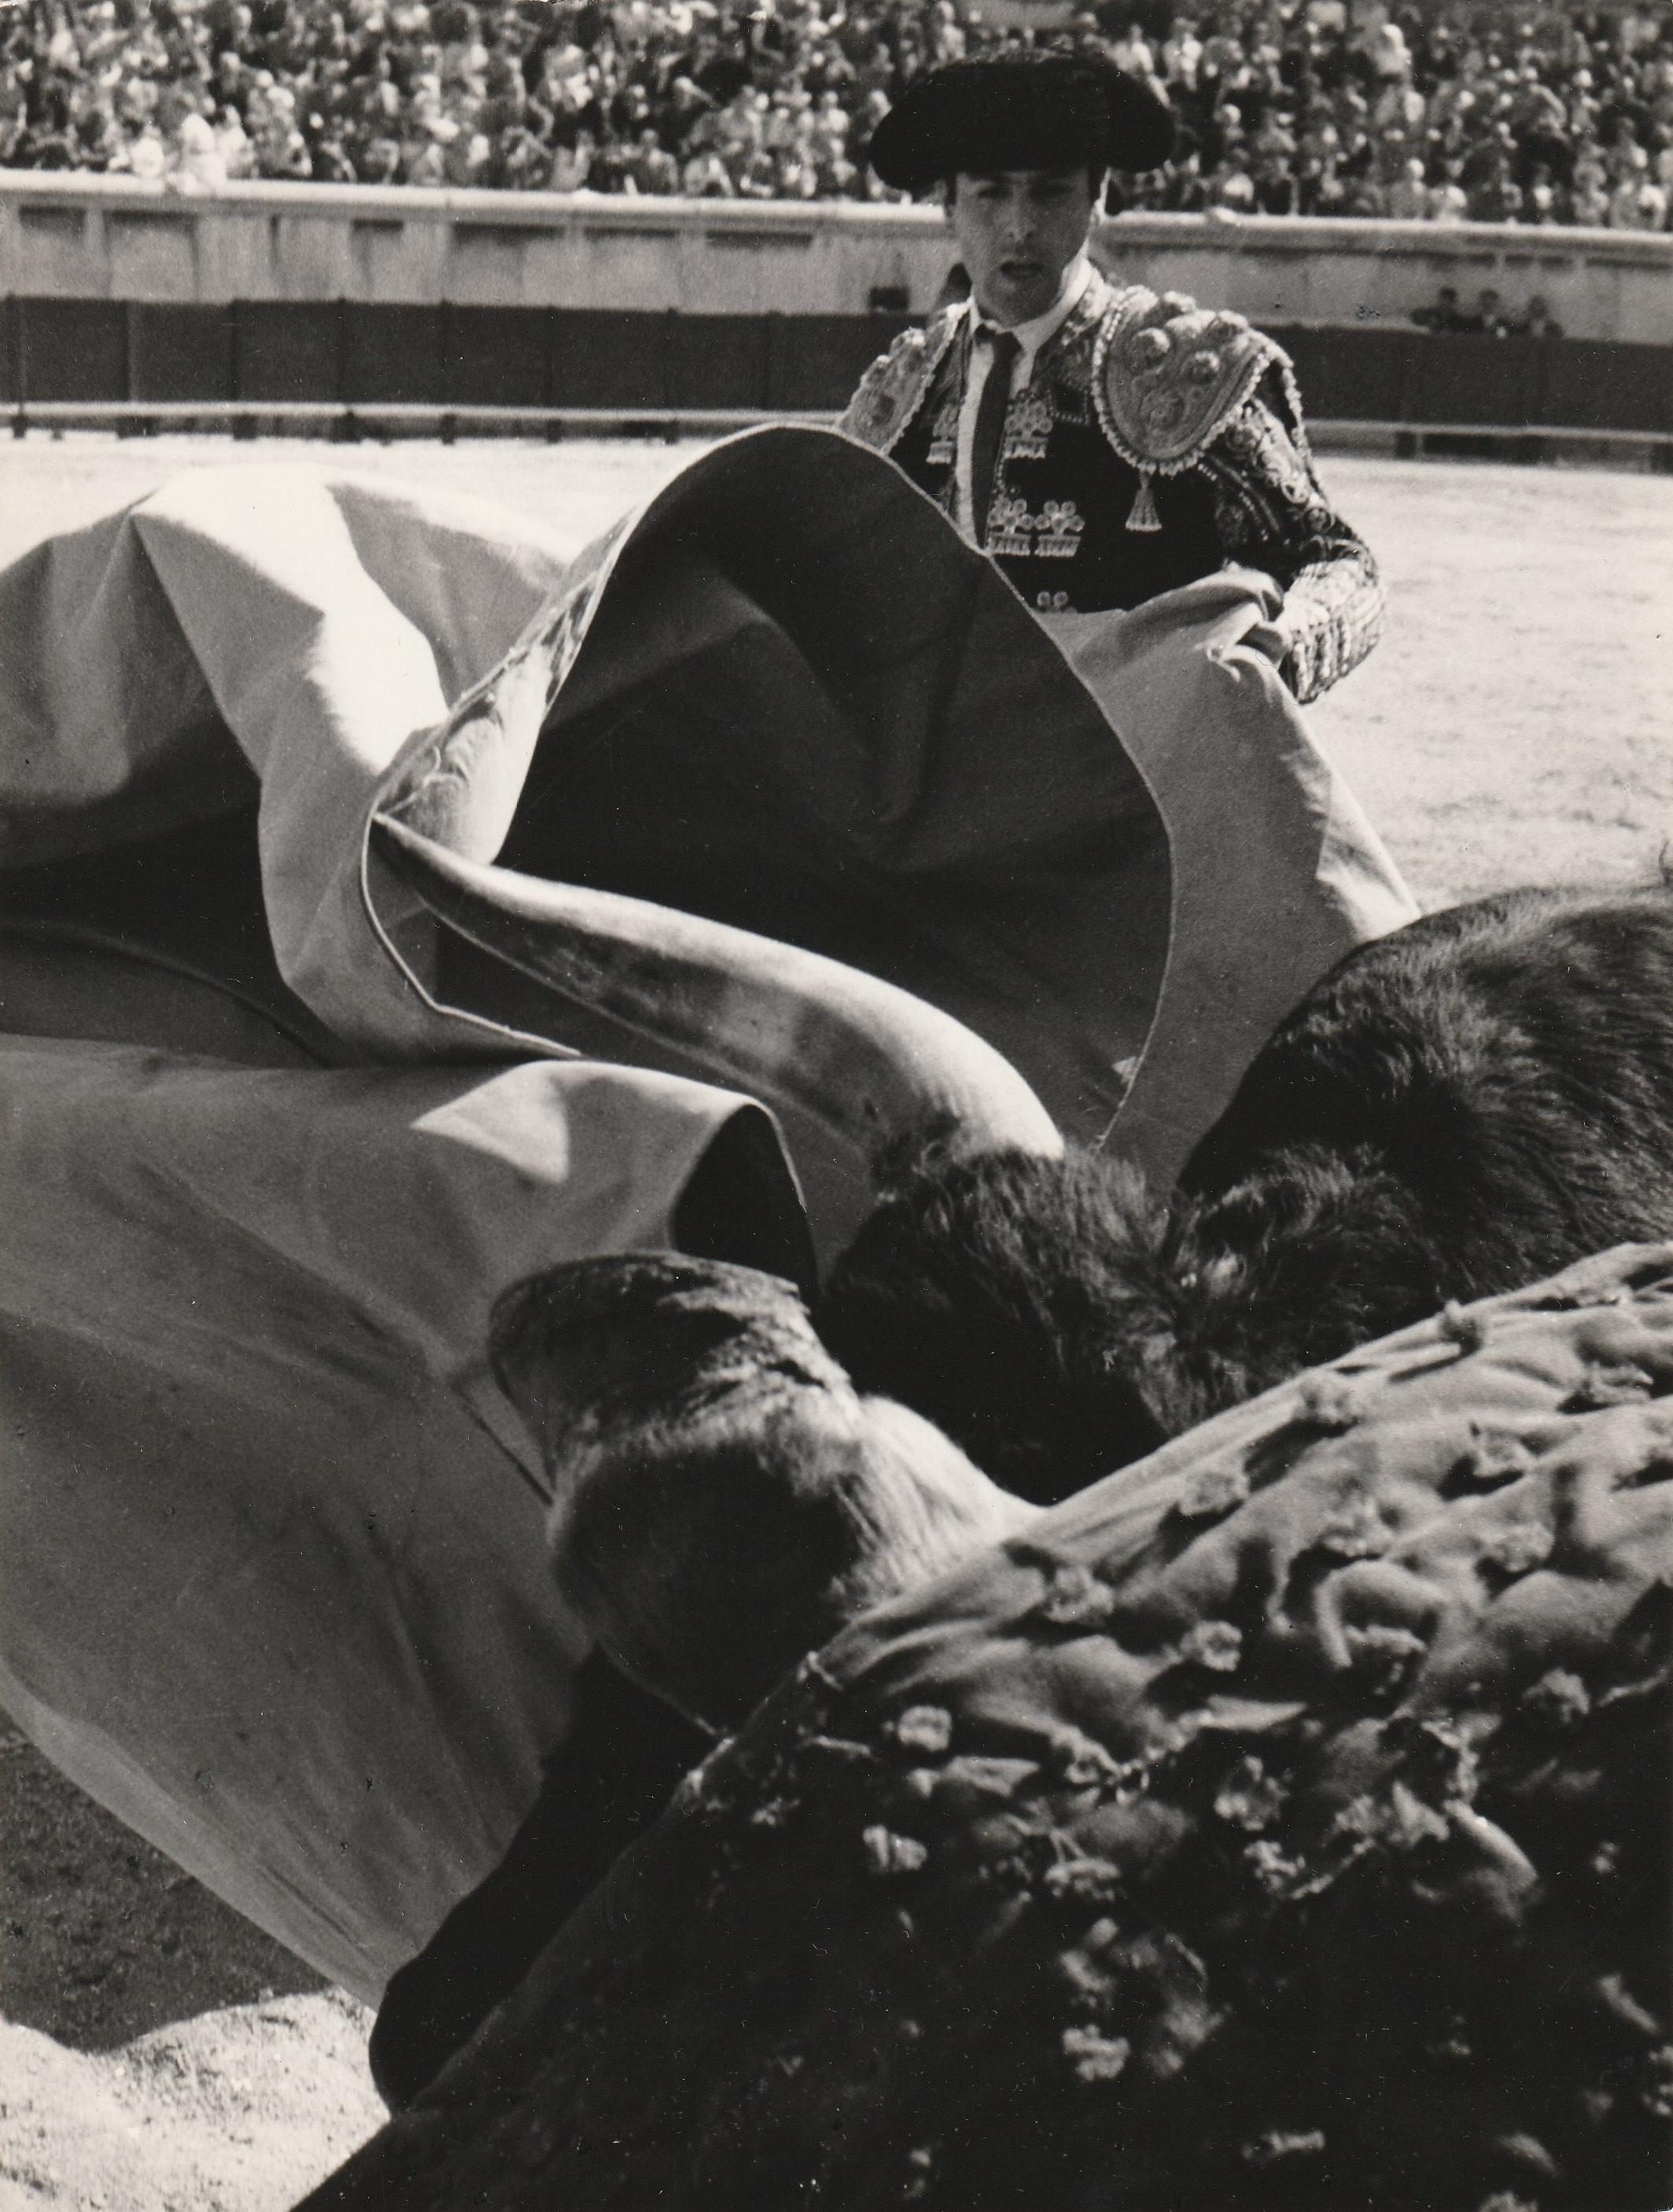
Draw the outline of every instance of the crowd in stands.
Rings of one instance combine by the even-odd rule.
[[[1007,36],[957,0],[0,0],[0,165],[122,173],[186,191],[252,178],[776,199],[887,198],[866,164],[875,123],[916,73]],[[1158,82],[1180,118],[1177,158],[1154,177],[1116,181],[1111,204],[1165,210],[1579,224],[1664,231],[1673,200],[1673,0],[1597,10],[1512,3],[1475,15],[1348,0],[1226,0],[1177,13],[1168,0],[1098,1],[1052,38],[1099,39],[1122,65]]]
[[[1534,295],[1520,312],[1506,302],[1495,287],[1481,288],[1474,308],[1464,307],[1455,287],[1443,285],[1432,305],[1416,309],[1410,319],[1417,326],[1437,333],[1482,335],[1494,337],[1529,337],[1548,340],[1560,338],[1564,333],[1542,295]]]

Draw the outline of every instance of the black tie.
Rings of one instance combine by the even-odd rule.
[[[988,517],[1010,391],[1012,370],[1022,347],[1013,331],[983,331],[980,337],[990,347],[991,361],[981,395],[974,429],[971,460],[971,506],[973,531],[976,544],[986,544]]]

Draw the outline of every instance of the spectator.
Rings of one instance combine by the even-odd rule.
[[[1207,204],[1210,210],[1234,215],[1251,214],[1257,211],[1255,183],[1239,161],[1230,152],[1209,179]]]
[[[1640,185],[1627,216],[1624,220],[1611,216],[1620,228],[1647,231],[1665,231],[1669,227],[1669,195],[1660,185],[1652,180],[1646,180]]]
[[[1450,285],[1443,285],[1439,289],[1433,306],[1415,310],[1411,319],[1418,326],[1437,333],[1455,333],[1468,327],[1460,310],[1457,289]]]
[[[642,194],[660,196],[678,195],[681,188],[681,173],[678,160],[661,145],[655,127],[648,125],[639,133],[639,145],[630,173],[634,189]]]
[[[0,163],[119,172],[192,191],[247,176],[771,198],[888,197],[867,171],[866,151],[879,118],[920,70],[1027,34],[991,28],[966,0],[37,0],[0,13]],[[1176,159],[1153,175],[1120,183],[1118,204],[1136,208],[1583,224],[1666,230],[1673,183],[1673,0],[1644,0],[1622,16],[1548,3],[1524,18],[1484,15],[1450,26],[1410,0],[1374,0],[1350,13],[1341,0],[1220,0],[1179,12],[1130,0],[1098,0],[1063,36],[1100,38],[1121,66],[1161,86],[1180,122]]]
[[[583,130],[577,132],[574,143],[569,145],[559,145],[554,152],[548,187],[556,192],[574,192],[588,189],[594,146],[591,133]]]
[[[1524,319],[1515,326],[1516,334],[1536,338],[1554,340],[1562,338],[1563,329],[1551,316],[1547,304],[1542,295],[1534,295],[1530,299]]]
[[[1388,191],[1387,213],[1392,219],[1408,221],[1427,219],[1430,210],[1430,194],[1426,182],[1424,164],[1421,159],[1414,157],[1404,163],[1401,174]]]
[[[220,108],[216,119],[215,137],[223,173],[231,181],[254,174],[254,154],[237,106],[228,104]]]
[[[175,154],[167,180],[179,190],[190,192],[216,191],[227,183],[228,175],[223,151],[212,126],[202,114],[193,111],[182,118],[177,136]]]
[[[1577,224],[1599,228],[1607,222],[1611,209],[1606,168],[1596,149],[1589,149],[1576,161],[1570,204],[1571,220]]]
[[[1468,196],[1459,180],[1460,164],[1455,161],[1447,163],[1442,179],[1432,188],[1426,213],[1429,221],[1443,223],[1460,222],[1467,218]]]
[[[147,118],[134,136],[118,146],[112,156],[109,166],[113,173],[129,173],[143,182],[161,182],[167,167],[167,155],[153,123]],[[64,166],[57,161],[47,166]]]
[[[733,197],[736,191],[731,174],[718,151],[706,150],[693,155],[685,165],[682,179],[682,192],[688,198]]]

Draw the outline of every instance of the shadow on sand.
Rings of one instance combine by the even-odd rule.
[[[320,1977],[237,1915],[58,1774],[9,1723],[0,1714],[0,2016],[83,2053],[113,2050],[160,2027],[220,2008],[319,1990]]]

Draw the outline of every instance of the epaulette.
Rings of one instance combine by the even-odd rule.
[[[886,353],[870,366],[837,425],[843,431],[886,454],[891,451],[913,418],[931,381],[953,340],[961,316],[956,305],[944,311],[924,327],[901,331]]]
[[[1126,526],[1137,531],[1159,528],[1149,479],[1189,469],[1238,414],[1268,368],[1279,364],[1287,377],[1289,363],[1281,348],[1234,312],[1200,310],[1188,295],[1133,286],[1118,292],[1101,325],[1093,356],[1092,392],[1100,425],[1116,453],[1141,474],[1141,483]]]

